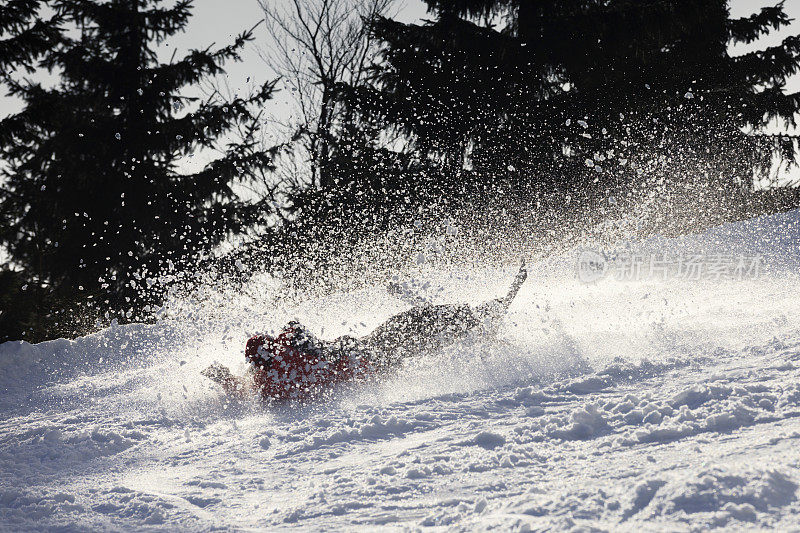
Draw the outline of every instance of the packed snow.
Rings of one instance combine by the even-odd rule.
[[[244,372],[243,343],[253,332],[277,330],[287,319],[297,318],[322,337],[365,333],[409,304],[380,286],[287,304],[270,297],[277,280],[260,280],[247,298],[213,289],[168,311],[156,324],[117,325],[83,338],[40,343],[9,342],[0,346],[0,530],[100,530],[385,529],[612,530],[793,529],[800,520],[800,289],[800,211],[718,227],[701,235],[624,244],[630,250],[760,255],[764,269],[747,279],[642,279],[624,282],[608,277],[585,285],[575,275],[576,250],[535,263],[497,338],[471,337],[441,353],[419,355],[394,375],[341,388],[322,402],[268,406],[231,401],[198,372],[214,361]],[[409,288],[431,287],[436,301],[473,303],[502,294],[517,268],[439,269],[422,264],[414,280],[400,280]]]

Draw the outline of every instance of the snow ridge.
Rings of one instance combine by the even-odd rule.
[[[242,345],[249,333],[274,329],[295,316],[324,337],[367,332],[387,316],[407,306],[380,287],[259,310],[258,302],[208,290],[203,304],[188,302],[156,324],[116,326],[87,337],[39,344],[5,343],[0,353],[0,531],[159,529],[169,531],[312,529],[565,530],[789,530],[796,527],[800,511],[800,465],[796,452],[800,443],[800,303],[797,279],[797,243],[798,211],[727,226],[681,240],[652,239],[641,247],[679,246],[763,250],[777,268],[757,280],[682,283],[650,280],[583,285],[574,280],[572,258],[565,255],[534,266],[497,339],[473,338],[438,354],[421,354],[392,376],[336,390],[323,403],[278,405],[266,410],[256,402],[232,402],[198,372],[214,360],[243,371]],[[494,295],[515,269],[505,271],[421,272],[442,301],[477,301]]]

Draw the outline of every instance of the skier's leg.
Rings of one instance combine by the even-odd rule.
[[[523,259],[520,269],[514,279],[505,297],[491,300],[479,305],[475,308],[475,313],[476,317],[488,333],[494,333],[499,327],[499,322],[505,315],[509,307],[527,278],[527,270]]]
[[[506,296],[501,300],[506,309],[510,306],[524,282],[526,281],[528,275],[524,259],[523,259],[519,270]]]

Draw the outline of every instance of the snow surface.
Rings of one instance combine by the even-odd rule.
[[[246,298],[210,289],[196,301],[177,304],[157,324],[115,326],[88,337],[31,345],[14,341],[0,346],[0,530],[178,530],[385,529],[614,530],[795,529],[800,520],[800,291],[798,287],[800,211],[716,228],[704,235],[674,240],[656,239],[634,245],[643,250],[698,250],[764,254],[768,272],[758,279],[738,281],[659,281],[578,283],[571,253],[535,264],[498,339],[472,338],[439,354],[420,356],[393,377],[340,390],[324,404],[262,408],[256,404],[232,404],[198,372],[214,360],[243,371],[243,342],[252,332],[273,329],[294,316],[326,338],[348,332],[361,335],[407,305],[381,287],[314,299],[293,306],[269,301],[270,283],[261,283]],[[516,268],[501,270],[423,272],[442,301],[476,301],[502,293]]]

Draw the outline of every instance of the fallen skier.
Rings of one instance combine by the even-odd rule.
[[[477,306],[465,304],[443,304],[437,305],[422,303],[392,317],[367,335],[359,338],[343,336],[331,341],[324,341],[316,337],[297,322],[290,322],[276,338],[258,334],[246,341],[245,356],[250,366],[248,375],[241,377],[233,375],[227,367],[213,364],[201,373],[222,386],[227,393],[236,396],[260,395],[265,399],[278,400],[316,396],[338,383],[361,379],[396,368],[407,357],[439,349],[456,342],[471,331],[481,329],[490,335],[494,333],[527,276],[524,262],[505,297],[489,301]]]

